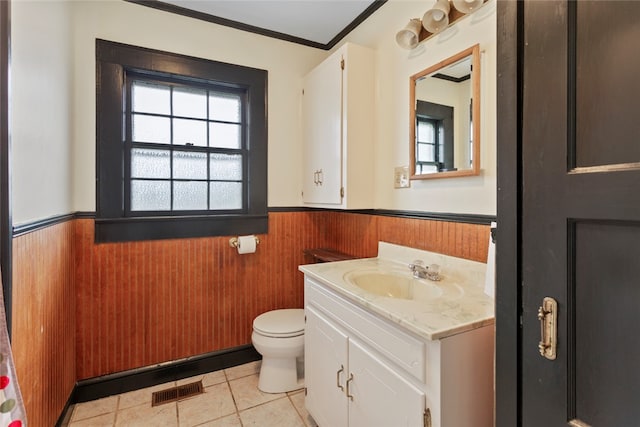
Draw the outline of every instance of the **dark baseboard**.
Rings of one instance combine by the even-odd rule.
[[[135,369],[80,381],[76,385],[72,397],[72,403],[80,403],[155,385],[190,377],[254,361],[262,358],[252,345],[248,345],[219,351],[208,353],[160,365]]]
[[[64,410],[55,426],[61,426],[65,420],[70,404],[80,403],[148,387],[168,382],[199,375],[262,359],[260,355],[251,344],[238,347],[217,351],[159,365],[135,369],[83,380],[77,382]]]

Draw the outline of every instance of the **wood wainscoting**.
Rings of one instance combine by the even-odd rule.
[[[490,230],[490,225],[475,224],[459,222],[366,214],[359,214],[332,211],[324,213],[323,227],[327,246],[357,257],[375,257],[377,253],[377,246],[379,241],[391,243],[439,253],[485,263],[487,259]]]
[[[94,219],[76,219],[29,232],[14,239],[14,309],[13,344],[21,387],[25,397],[30,425],[53,425],[63,409],[76,381],[115,373],[244,345],[251,343],[252,320],[259,314],[268,310],[303,306],[303,276],[296,267],[307,262],[303,249],[328,247],[359,257],[375,257],[379,240],[485,262],[490,229],[488,225],[321,210],[270,212],[268,234],[262,235],[255,254],[239,255],[229,244],[229,237],[94,244]]]
[[[261,313],[278,308],[303,307],[303,277],[296,266],[304,263],[303,249],[324,244],[324,239],[317,226],[314,212],[272,213],[269,217],[269,234],[259,236],[260,242],[255,253],[242,255],[229,246],[229,237],[93,244],[93,220],[77,220],[77,242],[78,250],[76,274],[77,300],[77,378],[84,379],[251,343],[252,320]]]
[[[75,254],[74,221],[66,221],[13,239],[12,346],[17,375],[26,409],[29,426],[54,426],[63,410],[76,383],[76,298],[74,262]]]

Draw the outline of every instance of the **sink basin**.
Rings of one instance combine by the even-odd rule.
[[[413,278],[411,274],[407,273],[375,271],[356,271],[345,274],[345,280],[367,292],[376,295],[391,298],[413,300],[427,300],[439,298],[443,295],[443,290],[441,286],[431,283],[426,280]]]

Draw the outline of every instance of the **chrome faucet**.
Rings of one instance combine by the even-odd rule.
[[[434,281],[438,281],[442,279],[442,277],[439,273],[440,267],[436,264],[432,264],[429,266],[424,267],[424,262],[421,260],[414,260],[413,263],[409,264],[408,267],[412,272],[414,278],[421,279],[428,279]]]

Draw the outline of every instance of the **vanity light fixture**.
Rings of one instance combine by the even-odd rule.
[[[449,17],[450,7],[449,0],[437,0],[436,4],[423,15],[422,24],[426,30],[433,34],[440,32],[449,25]]]
[[[459,11],[465,14],[471,13],[478,9],[483,4],[484,0],[452,0],[454,7]]]
[[[434,6],[424,13],[422,20],[415,18],[411,19],[407,25],[396,34],[396,41],[399,46],[405,49],[414,49],[419,43],[437,33],[442,31],[466,15],[474,12],[490,0],[436,0]],[[451,9],[451,3],[455,6]]]
[[[419,37],[422,26],[420,19],[415,18],[410,20],[408,24],[401,30],[396,34],[396,41],[399,46],[405,49],[412,49],[418,46],[419,41]]]

